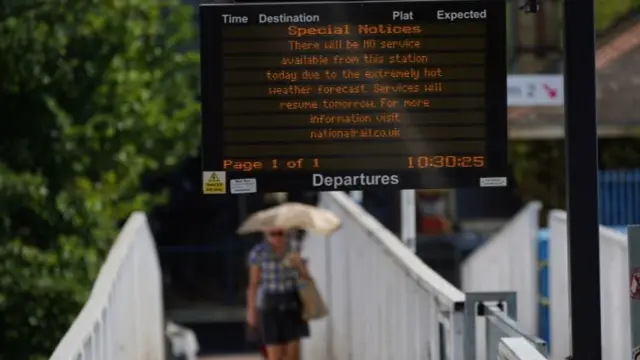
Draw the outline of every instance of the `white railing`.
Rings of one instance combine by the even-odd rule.
[[[518,337],[514,338],[502,338],[499,345],[499,350],[498,360],[543,360],[547,359],[543,355],[539,353],[533,345],[522,337]]]
[[[541,354],[548,354],[548,348],[545,341],[528,333],[524,333],[521,329],[521,325],[509,317],[497,306],[492,306],[487,306],[485,310],[485,317],[486,321],[485,332],[486,346],[485,359],[491,360],[496,359],[499,353],[499,347],[502,338],[522,338]],[[481,358],[479,356],[477,360]]]
[[[309,267],[330,310],[329,318],[311,323],[312,337],[303,341],[303,355],[305,359],[360,360],[422,360],[433,359],[464,360],[463,347],[465,295],[427,266],[398,239],[369,214],[342,192],[321,193],[320,206],[333,212],[341,218],[343,225],[337,233],[327,239],[312,234],[305,244],[305,255],[310,258]],[[526,352],[519,359],[528,359]]]
[[[313,236],[305,244],[305,250],[310,258],[309,266],[326,301],[331,313],[327,319],[311,323],[312,338],[304,341],[303,354],[305,359],[325,359],[339,360],[356,359],[379,360],[411,360],[434,359],[462,360],[462,328],[455,328],[462,323],[462,319],[455,319],[457,306],[464,306],[465,295],[429,268],[374,218],[341,191],[321,194],[320,206],[336,213],[344,223],[337,233],[326,239]],[[441,339],[444,345],[441,349]]]
[[[465,260],[462,266],[461,275],[462,290],[466,292],[512,291],[517,293],[517,317],[519,329],[528,334],[536,334],[538,330],[538,282],[537,278],[538,264],[538,244],[539,216],[542,205],[538,201],[529,203],[495,235],[488,240]],[[483,347],[485,333],[481,332],[483,319],[479,319],[477,336],[480,349],[478,354],[485,354]]]
[[[162,296],[161,274],[154,240],[147,223],[146,214],[134,212],[128,220],[114,244],[96,280],[88,301],[52,355],[50,360],[111,360],[115,359],[130,360],[164,360],[165,353],[163,333],[164,326]]]
[[[602,342],[603,350],[602,359],[613,360],[629,358],[629,350],[631,348],[630,331],[628,253],[627,240],[625,236],[611,229],[600,226],[600,279],[592,279],[592,281],[600,281],[601,289],[601,298]],[[563,360],[571,354],[571,345],[569,294],[567,220],[565,211],[555,210],[549,213],[550,238],[549,243],[549,262],[551,331],[551,360]],[[575,246],[579,246],[579,238],[578,242]]]

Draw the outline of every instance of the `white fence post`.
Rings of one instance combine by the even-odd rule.
[[[624,235],[614,230],[601,226],[599,230],[600,236],[600,278],[593,281],[600,281],[601,287],[603,350],[602,359],[622,359],[629,358],[629,350],[631,346],[630,331],[628,255],[627,239]],[[571,343],[569,297],[570,280],[568,274],[568,250],[566,212],[559,210],[549,212],[549,222],[550,235],[549,239],[550,323],[550,349],[552,360],[563,360],[572,354]]]
[[[530,334],[538,333],[538,245],[539,215],[542,205],[538,201],[529,203],[524,207],[496,234],[489,239],[479,248],[474,251],[462,264],[461,274],[462,290],[466,292],[503,292],[510,291],[517,292],[518,322],[522,330]],[[484,343],[484,333],[478,333],[480,344]]]
[[[627,237],[628,241],[629,267],[628,272],[630,275],[630,319],[631,343],[631,359],[635,360],[640,354],[640,226],[635,225],[628,227]]]

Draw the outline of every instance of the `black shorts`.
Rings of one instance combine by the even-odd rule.
[[[282,294],[265,294],[263,301],[263,306],[259,314],[259,325],[261,334],[264,344],[269,345],[281,345],[309,336],[309,327],[307,322],[302,319],[302,305],[297,292]]]

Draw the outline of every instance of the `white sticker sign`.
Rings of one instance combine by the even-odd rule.
[[[248,178],[246,179],[234,179],[230,180],[230,194],[240,194],[257,193],[257,182],[255,178]]]

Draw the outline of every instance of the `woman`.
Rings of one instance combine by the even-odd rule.
[[[299,360],[299,354],[300,338],[305,335],[305,323],[302,318],[302,306],[297,289],[299,278],[310,278],[298,251],[292,253],[284,229],[271,229],[265,232],[265,241],[254,246],[249,256],[250,269],[249,274],[249,284],[247,292],[247,324],[252,327],[259,326],[262,337],[265,344],[269,360]],[[262,310],[258,311],[256,301],[259,290]]]

